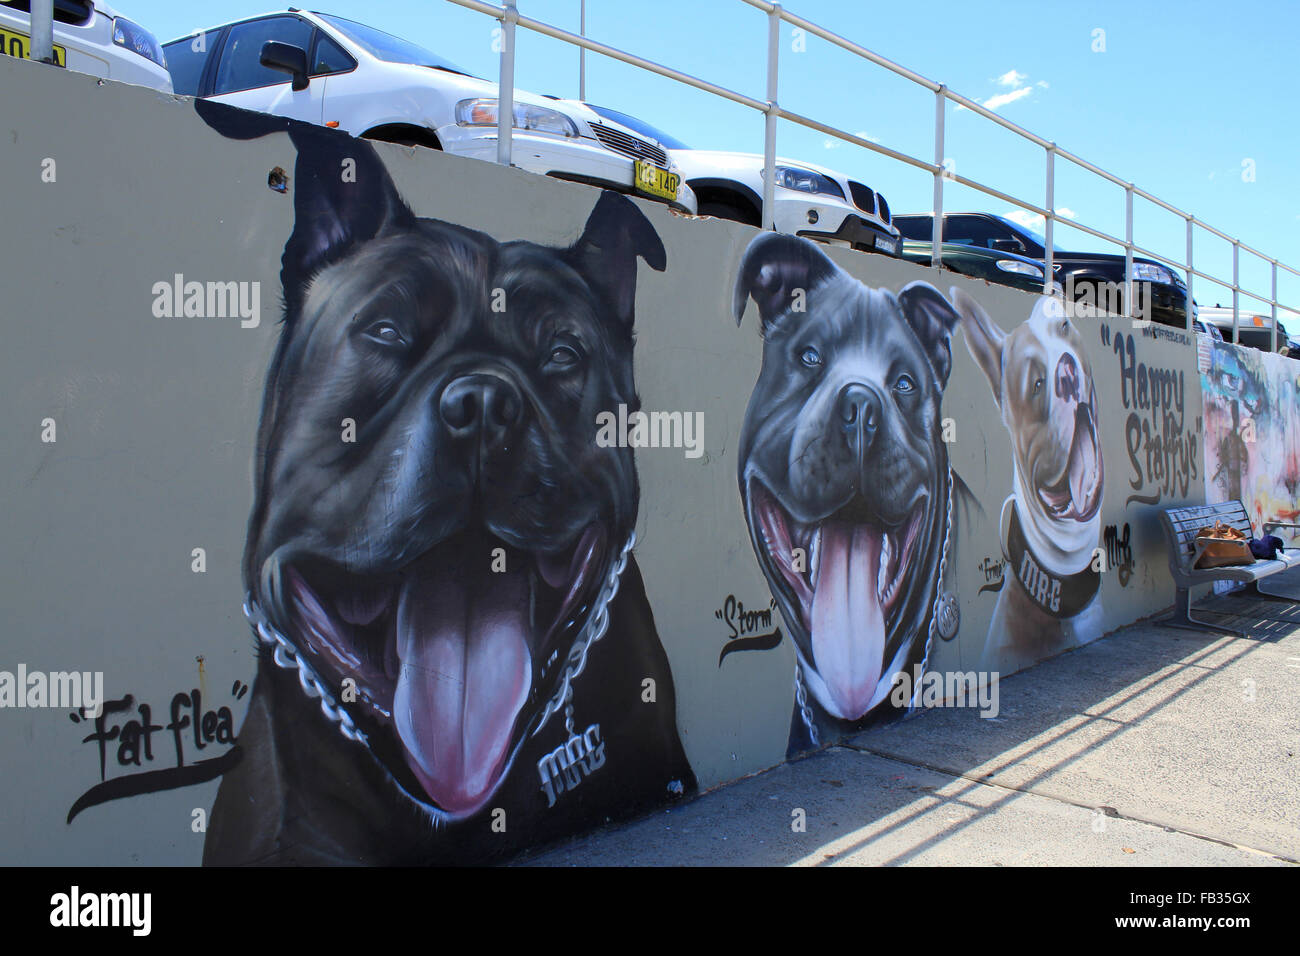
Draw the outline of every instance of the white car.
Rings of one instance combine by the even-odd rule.
[[[899,257],[902,245],[900,233],[892,224],[889,206],[883,195],[826,167],[778,157],[775,165],[774,226],[776,231]],[[609,108],[586,104],[607,120],[622,124],[669,147],[670,154],[698,199],[699,214],[760,226],[765,158],[759,154],[693,149],[668,134],[636,118]]]
[[[164,49],[177,93],[342,129],[358,137],[441,149],[457,155],[495,161],[497,154],[498,84],[471,75],[453,63],[413,43],[359,23],[332,15],[293,10],[229,23],[167,43]],[[694,214],[697,202],[663,147],[616,123],[606,121],[579,102],[514,91],[512,164],[525,170],[655,198]]]
[[[118,14],[113,8],[96,0],[54,0],[53,42],[55,64],[73,71],[172,93],[172,82],[166,67],[162,49],[155,37],[142,26]],[[0,0],[0,53],[29,59],[31,25],[30,0]]]

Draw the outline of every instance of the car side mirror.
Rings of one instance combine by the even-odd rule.
[[[997,251],[1020,254],[1025,253],[1025,247],[1018,239],[997,239],[992,241],[992,248]]]
[[[309,82],[306,51],[300,47],[277,41],[267,41],[262,48],[259,62],[265,67],[289,74],[292,78],[292,90],[297,91],[307,89]]]

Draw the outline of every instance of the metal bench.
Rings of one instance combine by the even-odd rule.
[[[1194,567],[1204,548],[1196,540],[1197,531],[1218,521],[1245,533],[1248,539],[1255,536],[1249,515],[1241,500],[1163,509],[1161,519],[1168,545],[1169,567],[1177,589],[1173,615],[1158,622],[1163,625],[1201,631],[1221,632],[1244,636],[1244,631],[1218,626],[1201,620],[1191,614],[1191,587],[1223,580],[1246,583],[1245,595],[1300,604],[1300,600],[1260,590],[1258,583],[1261,579],[1300,566],[1300,549],[1283,550],[1275,560],[1256,560],[1253,564],[1202,569]]]

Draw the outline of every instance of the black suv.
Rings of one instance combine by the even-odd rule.
[[[1100,311],[1122,314],[1125,283],[1125,255],[1065,251],[1054,245],[1053,254],[1054,277],[1063,287],[1068,300],[1089,300]],[[1000,216],[984,213],[944,213],[943,241],[1004,251],[1043,261],[1046,255],[1045,237],[1034,230]],[[1186,329],[1186,283],[1179,273],[1156,261],[1135,257],[1133,279],[1137,293],[1136,312],[1158,323]],[[933,226],[933,214],[895,215],[893,222],[906,240],[931,240]]]

